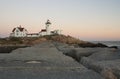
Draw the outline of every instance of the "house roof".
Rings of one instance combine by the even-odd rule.
[[[25,29],[26,32],[27,30],[26,29],[22,27],[20,26],[15,28],[11,31],[13,32],[18,28],[20,32],[24,32],[22,31]]]
[[[17,29],[15,28],[11,31],[13,32]]]
[[[37,33],[28,33],[30,34],[26,34],[29,35],[40,35]]]
[[[46,29],[41,29],[41,32],[46,32]]]
[[[47,22],[44,24],[51,24],[51,23],[48,19]]]
[[[19,27],[17,28],[22,32],[24,29],[25,28]]]

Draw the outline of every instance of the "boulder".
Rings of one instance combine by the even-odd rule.
[[[109,60],[99,61],[86,57],[83,57],[80,62],[82,64],[86,67],[95,71],[99,73],[106,79],[120,79],[120,59],[113,60]]]
[[[104,48],[109,47],[107,45],[100,43],[95,44],[93,43],[88,42],[86,43],[80,43],[78,44],[80,48],[81,47],[92,47],[92,48],[96,47],[100,47]]]
[[[118,48],[117,46],[111,46],[109,48],[119,49]]]

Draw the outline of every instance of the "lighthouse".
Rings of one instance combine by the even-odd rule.
[[[46,23],[45,22],[46,26],[46,35],[50,35],[51,34],[50,27],[51,23],[48,19]]]

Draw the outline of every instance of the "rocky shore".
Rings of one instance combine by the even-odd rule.
[[[120,79],[120,49],[115,46],[110,47],[100,43],[96,44],[80,40],[74,38],[70,36],[66,36],[62,35],[61,36],[55,35],[53,36],[47,36],[39,38],[14,38],[14,41],[11,42],[11,40],[8,41],[9,43],[9,45],[12,44],[11,46],[6,45],[6,46],[3,44],[8,44],[8,43],[5,43],[1,42],[2,44],[0,48],[0,79]]]
[[[32,45],[34,46],[24,48],[20,48],[15,50],[10,53],[6,54],[0,54],[0,79],[120,79],[120,63],[119,57],[120,59],[119,49],[109,48],[100,48],[102,47],[94,48],[79,48],[68,44],[57,42],[45,41],[47,42],[42,42],[38,44]]]
[[[69,46],[69,45],[56,42],[57,43],[54,43],[58,50],[63,52],[63,54],[64,54],[71,57],[77,61],[77,62],[81,64],[85,67],[98,73],[105,79],[120,79],[120,49],[117,49],[113,47],[114,48],[100,48],[102,47],[94,48],[76,48]]]
[[[14,50],[18,49],[19,48],[24,48],[29,46],[23,46],[17,45],[19,46],[14,45],[12,46],[0,46],[0,53],[9,53],[13,51]]]
[[[94,47],[100,47],[104,48],[109,47],[105,45],[100,43],[96,44],[89,42],[80,40],[70,36],[60,35],[52,35],[50,36],[45,36],[37,38],[14,38],[16,37],[4,38],[0,39],[0,53],[9,53],[14,50],[18,48],[22,48],[30,46],[32,46],[41,42],[50,41],[55,41],[68,44],[76,47],[83,47],[84,48],[89,47],[93,48]],[[118,48],[116,46],[112,46],[114,47],[110,47],[113,48]]]

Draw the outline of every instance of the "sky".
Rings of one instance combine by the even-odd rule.
[[[20,25],[28,30],[28,32],[33,33],[39,32],[40,30],[45,28],[45,23],[47,20],[48,19],[50,20],[52,24],[51,27],[52,30],[57,29],[61,29],[63,34],[72,36],[78,38],[82,40],[101,41],[105,40],[106,41],[119,41],[120,39],[120,0],[0,0],[0,37],[8,37],[14,27],[16,27]]]

